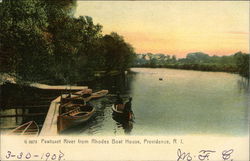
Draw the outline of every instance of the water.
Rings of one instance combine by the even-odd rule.
[[[1,85],[0,89],[1,93],[0,108],[0,115],[6,116],[7,115],[13,115],[11,116],[19,115],[16,117],[0,117],[0,124],[1,132],[8,132],[8,130],[12,129],[22,124],[32,120],[36,122],[41,128],[45,119],[46,115],[45,115],[48,111],[49,106],[51,101],[52,100],[59,95],[59,94],[52,91],[47,91],[29,87],[28,86],[11,84],[3,84],[5,85]]]
[[[121,124],[113,119],[111,107],[113,102],[112,98],[106,98],[95,102],[98,111],[96,116],[85,128],[79,127],[69,132],[70,134],[83,135],[122,135],[126,134],[135,135],[176,135],[199,134],[206,134],[229,135],[233,136],[240,135],[248,135],[248,109],[249,87],[246,80],[236,74],[225,73],[221,72],[206,72],[183,70],[165,69],[133,68],[132,71],[136,73],[128,75],[121,84],[127,87],[123,92],[126,97],[133,96],[132,106],[135,115],[135,119],[133,123]],[[120,90],[114,85],[118,83],[109,80],[106,84],[106,88]],[[159,78],[163,79],[161,82]],[[82,131],[78,129],[84,129]]]
[[[131,73],[125,76],[110,77],[88,84],[89,87],[95,90],[104,89],[108,89],[111,95],[101,99],[90,102],[95,105],[97,111],[93,118],[87,122],[78,126],[68,130],[63,134],[74,135],[107,135],[111,136],[116,135],[168,135],[211,134],[233,136],[244,136],[248,135],[248,126],[249,84],[243,78],[236,74],[225,73],[221,72],[206,72],[169,69],[133,68]],[[126,101],[127,96],[133,96],[132,106],[135,116],[134,122],[128,122],[122,123],[112,118],[112,111],[111,106],[115,100],[113,96],[119,90]],[[159,78],[163,79],[161,82]]]

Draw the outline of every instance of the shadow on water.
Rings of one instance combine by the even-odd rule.
[[[131,88],[131,82],[133,78],[134,73],[124,74],[125,73],[121,74],[120,74],[112,76],[107,76],[103,77],[100,79],[94,80],[96,81],[87,82],[88,87],[92,89],[98,91],[96,90],[108,89],[110,94],[115,94],[119,91],[122,94],[129,94],[129,92]],[[81,85],[85,85],[83,84],[78,84]]]

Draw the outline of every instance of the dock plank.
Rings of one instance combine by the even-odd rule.
[[[51,104],[46,104],[42,105],[27,105],[19,106],[15,105],[15,106],[4,107],[3,109],[30,109],[41,108],[45,109],[43,108],[47,109],[46,108],[48,109],[50,105]]]
[[[42,129],[40,133],[40,136],[54,136],[58,134],[57,129],[57,118],[59,114],[60,98],[62,97],[60,96],[58,97],[54,100],[52,101],[50,106],[49,109],[49,110],[45,119]]]
[[[0,118],[13,117],[25,117],[38,116],[46,115],[46,113],[32,113],[28,114],[20,114],[6,115],[0,115]]]
[[[30,86],[42,89],[55,90],[81,90],[86,89],[89,87],[87,86],[72,86],[66,85],[54,86],[43,84],[37,83],[34,83],[30,84]]]

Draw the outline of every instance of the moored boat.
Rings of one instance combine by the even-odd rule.
[[[83,104],[91,100],[91,95],[84,97],[78,95],[68,94],[70,95],[64,94],[62,95],[61,96],[61,104],[66,104],[64,103],[72,102],[76,104]]]
[[[88,94],[92,94],[92,89],[84,89],[80,91],[74,93],[74,95],[82,95],[80,96]]]
[[[58,117],[57,124],[57,128],[59,133],[69,128],[80,124],[87,121],[93,116],[95,112],[95,108],[93,106],[87,105],[82,106],[78,105],[79,106],[75,107],[76,108],[65,113],[59,115]]]
[[[93,93],[89,94],[91,93],[86,93],[82,95],[76,94],[78,95],[72,94],[70,94],[66,95],[68,94],[61,95],[61,102],[62,104],[70,102],[77,102],[74,104],[83,104],[91,100],[91,99],[95,99],[103,97],[108,94],[109,91],[107,90],[103,90]],[[92,93],[92,90],[91,91]]]
[[[92,99],[95,99],[103,97],[107,95],[109,91],[107,90],[103,90],[96,92],[91,94],[93,95],[91,95]]]
[[[34,121],[30,121],[21,125],[9,132],[9,135],[33,135],[37,136],[39,133],[39,128],[36,122]]]

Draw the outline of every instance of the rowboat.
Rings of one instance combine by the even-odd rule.
[[[30,121],[28,122],[23,124],[19,126],[11,131],[10,131],[9,135],[36,135],[36,137],[39,133],[39,128],[36,122],[34,121]]]
[[[92,94],[92,89],[84,89],[80,91],[74,93],[74,95],[82,95],[80,96],[87,94]]]
[[[107,95],[109,91],[107,90],[102,90],[94,93],[92,93],[91,98],[94,99],[100,98],[106,96]]]
[[[95,99],[103,97],[108,94],[108,90],[102,90],[94,93],[88,94],[90,93],[86,93],[82,95],[68,94],[70,95],[63,94],[65,95],[61,95],[61,103],[75,102],[75,104],[83,104],[91,100],[91,99]]]
[[[59,133],[69,128],[80,124],[87,121],[92,117],[96,110],[95,109],[95,108],[89,105],[86,105],[82,106],[78,105],[75,109],[69,111],[58,116],[57,127]]]
[[[114,105],[112,106],[113,116],[114,117],[117,119],[126,120],[132,120],[132,113],[130,112],[126,113],[123,111],[125,106],[124,104],[117,104],[119,105]]]

